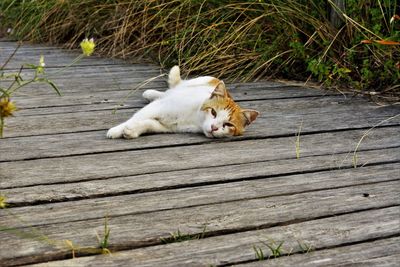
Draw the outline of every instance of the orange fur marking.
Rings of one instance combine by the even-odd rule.
[[[210,86],[214,87],[214,88],[222,81],[218,80],[220,79],[214,78],[212,79],[208,82]]]

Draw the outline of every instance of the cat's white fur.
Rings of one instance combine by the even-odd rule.
[[[209,76],[205,76],[188,80],[181,80],[179,67],[175,66],[170,70],[168,82],[169,84],[169,90],[162,92],[155,90],[147,90],[143,93],[143,97],[151,102],[138,111],[127,121],[110,129],[107,133],[107,138],[135,138],[144,133],[158,133],[183,132],[204,133],[208,138],[229,136],[229,131],[228,127],[224,127],[224,123],[229,120],[229,113],[223,110],[218,112],[215,118],[210,110],[201,110],[203,103],[210,98],[215,89],[209,82],[215,78]]]

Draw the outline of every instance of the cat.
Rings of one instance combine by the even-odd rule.
[[[145,91],[142,96],[151,102],[138,111],[127,121],[108,130],[107,135],[108,138],[119,138],[123,137],[129,139],[136,138],[145,133],[202,133],[209,138],[217,138],[242,135],[246,126],[253,122],[260,113],[254,110],[242,109],[233,99],[227,90],[223,81],[210,76],[205,76],[187,80],[182,80],[180,76],[180,70],[178,66],[174,66],[170,71],[168,78],[169,89],[164,92],[150,89]]]

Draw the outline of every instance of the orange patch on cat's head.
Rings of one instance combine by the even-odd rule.
[[[226,110],[229,114],[229,123],[233,126],[230,129],[230,134],[234,136],[242,135],[245,129],[245,127],[252,123],[256,119],[259,114],[259,111],[252,110],[242,109],[233,99],[226,88],[224,83],[218,79],[214,78],[208,83],[215,88],[209,100],[204,103],[202,109],[204,110],[209,109],[213,109],[217,111]]]

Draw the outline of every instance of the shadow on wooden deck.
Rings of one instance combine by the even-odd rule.
[[[148,135],[135,140],[110,140],[105,137],[106,129],[129,118],[135,110],[146,103],[139,97],[145,88],[166,88],[165,81],[156,80],[133,94],[114,115],[112,110],[137,84],[160,73],[159,67],[148,64],[128,64],[118,60],[90,57],[61,73],[55,74],[53,80],[61,87],[64,97],[57,97],[51,90],[35,85],[20,92],[13,99],[21,110],[7,122],[4,139],[0,139],[0,195],[6,195],[9,207],[0,211],[0,266],[39,264],[35,266],[264,266],[265,262],[257,261],[255,250],[262,251],[269,266],[319,266],[352,264],[393,266],[400,261],[400,172],[400,120],[398,107],[379,107],[362,99],[329,92],[264,82],[227,85],[233,96],[245,107],[260,110],[262,115],[249,129],[243,137],[215,140],[192,134]],[[36,62],[42,53],[45,57],[49,76],[75,57],[75,53],[51,47],[24,45],[18,52],[6,71],[15,71],[21,63]],[[110,229],[109,248],[113,255],[89,255],[100,253],[96,233],[103,235],[105,218]],[[4,62],[16,43],[2,41],[0,45],[0,62]],[[179,231],[191,240],[165,244],[164,240]],[[378,124],[362,141],[357,153],[357,168],[354,168],[353,152],[365,132]],[[301,124],[300,157],[296,159],[296,135]]]

